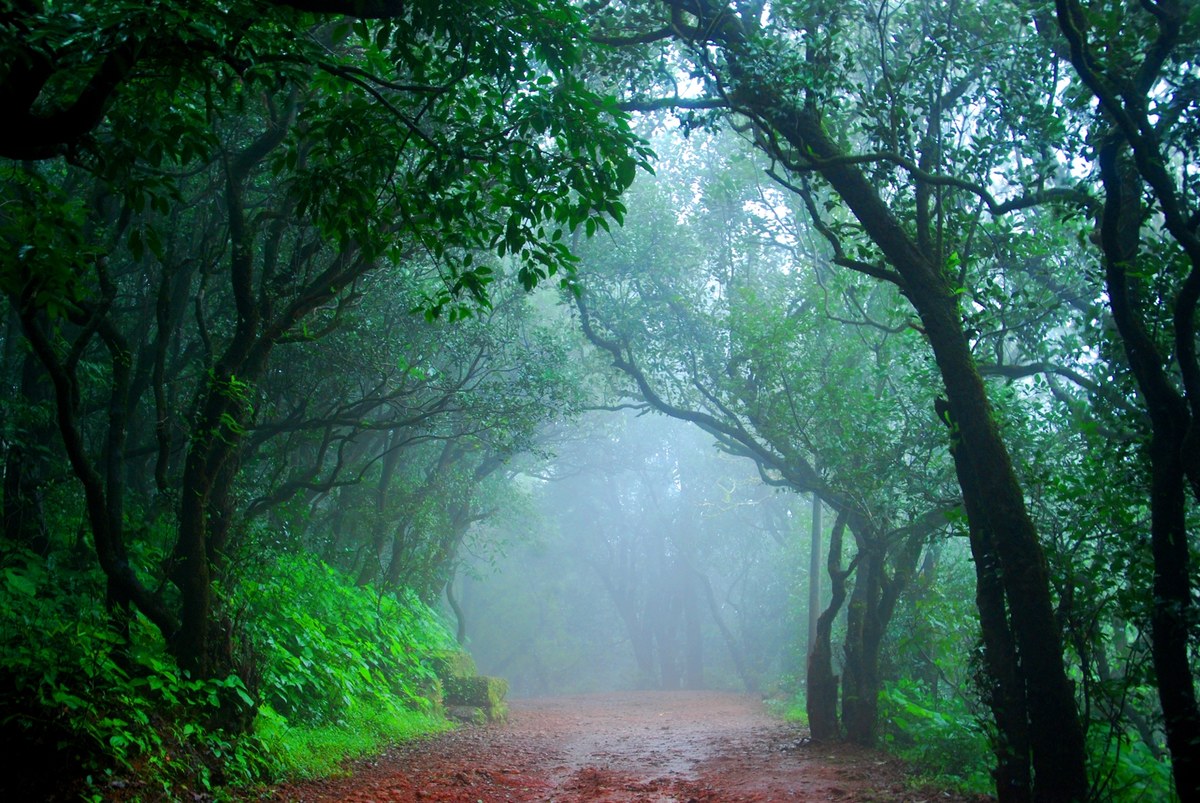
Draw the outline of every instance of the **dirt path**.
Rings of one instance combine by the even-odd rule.
[[[934,799],[934,793],[907,791],[901,765],[875,752],[810,744],[800,729],[767,716],[757,700],[737,695],[708,692],[648,692],[513,701],[508,725],[470,728],[398,748],[373,761],[357,765],[349,777],[281,788],[274,799],[292,801],[354,801],[488,803],[511,801],[682,803],[747,803],[751,801],[913,801]],[[938,793],[941,802],[955,799]]]

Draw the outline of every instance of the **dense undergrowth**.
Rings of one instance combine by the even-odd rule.
[[[885,683],[879,699],[880,748],[909,764],[913,786],[952,790],[959,793],[989,797],[996,791],[991,773],[994,730],[978,703],[957,694],[932,696],[923,683],[909,680]],[[1093,794],[1096,800],[1133,801],[1156,801],[1156,790],[1169,788],[1170,764],[1150,754],[1139,741],[1098,722],[1089,727],[1089,759],[1094,780]],[[808,724],[803,690],[794,696],[768,699],[768,707],[775,715],[802,725]]]
[[[898,681],[886,684],[880,698],[881,731],[884,749],[911,763],[917,773],[916,782],[981,795],[993,794],[991,739],[995,739],[994,730],[980,707],[958,695],[942,696],[934,700],[921,682]],[[1145,801],[1160,799],[1161,790],[1170,788],[1170,764],[1150,754],[1137,739],[1111,727],[1109,723],[1094,721],[1088,727],[1088,758],[1091,769],[1094,800]]]
[[[224,596],[247,677],[195,681],[178,670],[153,626],[133,616],[122,633],[105,604],[104,581],[88,561],[65,549],[44,557],[5,545],[0,576],[0,749],[14,767],[39,767],[39,773],[6,773],[0,784],[3,799],[175,800],[196,794],[220,798],[236,789],[284,778],[329,774],[345,759],[370,753],[384,744],[447,727],[435,704],[441,692],[429,658],[450,645],[450,637],[431,610],[410,594],[381,595],[318,562],[287,555],[259,562]],[[248,731],[235,733],[216,724],[238,720],[254,722]]]

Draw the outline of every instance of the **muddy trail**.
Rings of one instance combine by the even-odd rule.
[[[680,803],[747,803],[751,801],[945,801],[964,800],[938,791],[910,789],[902,764],[882,754],[841,745],[809,743],[804,730],[766,715],[760,701],[739,695],[709,692],[639,692],[513,701],[508,724],[470,728],[401,746],[375,759],[354,765],[348,777],[280,787],[272,799],[283,801],[359,801],[465,803],[512,801]]]

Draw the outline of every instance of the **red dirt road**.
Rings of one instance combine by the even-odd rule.
[[[876,752],[806,742],[803,730],[768,716],[757,700],[739,695],[709,692],[633,692],[546,699],[512,701],[509,724],[469,728],[396,748],[378,759],[353,766],[349,777],[281,787],[272,799],[301,802],[327,801],[409,803],[587,802],[592,803],[747,803],[754,801],[948,801],[958,799],[941,793],[906,789],[902,765]]]

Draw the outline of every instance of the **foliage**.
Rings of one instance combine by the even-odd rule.
[[[530,621],[484,621],[479,596],[459,607],[487,624],[474,641],[524,675],[525,689],[593,682],[604,627],[635,649],[637,682],[690,683],[758,682],[802,664],[780,640],[803,620],[798,510],[769,496],[773,484],[823,497],[855,538],[838,565],[854,592],[843,624],[845,701],[880,700],[885,741],[935,774],[980,790],[987,731],[973,720],[972,682],[990,672],[987,703],[1022,755],[996,757],[1016,789],[1032,768],[1053,794],[1126,796],[1140,784],[1162,792],[1171,752],[1181,798],[1198,794],[1196,550],[1200,397],[1195,328],[1200,272],[1198,14],[1188,3],[825,2],[346,1],[7,1],[0,17],[0,94],[10,124],[0,128],[0,479],[0,706],[5,754],[90,771],[92,795],[123,783],[197,794],[268,771],[325,772],[347,751],[428,726],[437,686],[425,658],[451,641],[428,607],[454,578],[463,550],[495,558],[509,542],[523,573],[500,593]],[[629,468],[588,477],[573,449],[536,479],[509,464],[522,451],[547,456],[546,428],[612,377],[582,376],[565,319],[534,310],[519,293],[558,277],[603,353],[626,374],[617,397],[699,423],[727,453],[753,458],[759,472],[689,468],[691,442],[603,444]],[[657,126],[660,180],[633,182],[651,156],[622,109],[675,107],[676,126]],[[940,530],[964,531],[968,495],[975,576]],[[577,243],[627,218],[631,225],[576,255]],[[258,735],[236,735],[259,706]],[[1005,660],[1021,676],[1005,698]]]
[[[81,785],[80,793],[100,799],[116,788],[145,787],[147,795],[180,795],[186,790],[208,791],[221,784],[250,782],[264,770],[267,762],[258,741],[210,726],[223,705],[251,706],[253,701],[238,676],[198,680],[178,671],[153,628],[140,618],[131,621],[128,641],[117,634],[103,605],[103,585],[97,572],[70,568],[74,556],[64,552],[43,558],[5,544],[0,598],[0,709],[6,713],[0,730],[7,755],[15,762],[43,768],[43,773],[9,773],[3,784],[30,783],[32,788],[12,790],[37,797],[69,777]]]
[[[433,653],[446,647],[450,638],[434,614],[410,594],[382,597],[353,583],[322,564],[290,556],[263,563],[231,598],[250,624],[241,635],[256,652],[258,701],[239,677],[193,679],[178,670],[154,628],[138,616],[131,620],[128,640],[113,630],[97,570],[77,567],[78,558],[63,550],[43,558],[6,543],[0,587],[0,706],[6,713],[0,736],[9,756],[50,770],[48,775],[14,773],[3,781],[9,791],[34,798],[46,794],[66,777],[74,779],[82,795],[104,798],[119,788],[150,797],[175,797],[294,774],[310,775],[330,771],[344,758],[365,754],[387,743],[447,727],[428,697],[437,689],[430,666]],[[213,725],[231,703],[251,711],[263,702],[254,734],[232,732]],[[24,779],[37,786],[12,788]]]
[[[1159,800],[1159,791],[1171,788],[1171,763],[1154,754],[1137,734],[1118,732],[1114,734],[1110,728],[1094,727],[1089,732],[1089,756],[1097,782],[1096,796],[1100,799],[1136,802]]]
[[[300,12],[285,2],[195,4],[182,0],[144,8],[132,3],[18,4],[5,13],[0,35],[6,58],[0,89],[26,124],[1,136],[0,287],[7,301],[6,357],[28,342],[31,356],[5,363],[11,380],[22,363],[37,374],[21,385],[26,395],[51,385],[61,444],[86,504],[92,542],[116,604],[135,608],[158,627],[176,660],[199,677],[234,672],[218,587],[245,521],[300,494],[309,497],[365,478],[384,452],[438,438],[455,442],[447,455],[422,455],[405,468],[441,493],[408,495],[433,500],[411,517],[409,532],[431,564],[415,569],[422,584],[435,589],[457,549],[459,523],[421,528],[420,521],[471,521],[470,488],[504,461],[557,396],[554,377],[536,376],[534,404],[490,405],[503,392],[488,360],[504,330],[482,325],[495,343],[448,350],[441,374],[413,372],[413,328],[397,322],[423,310],[431,324],[488,314],[498,297],[490,283],[507,269],[522,289],[573,271],[572,237],[606,229],[625,215],[619,197],[649,156],[612,100],[593,93],[576,75],[583,38],[577,10],[560,0],[456,6],[422,1],[369,20]],[[129,506],[171,521],[171,565],[129,559],[140,523],[123,516]],[[352,356],[354,336],[372,337],[383,325],[396,335],[368,354],[382,363],[378,381],[362,382],[371,360],[332,360],[317,345],[326,339]],[[449,411],[456,421],[438,432],[402,433]],[[405,579],[400,559],[386,578],[365,577],[396,588]],[[376,510],[386,511],[390,473],[380,477]],[[386,519],[359,537],[381,538]],[[470,435],[492,434],[484,448]]]
[[[771,157],[770,174],[805,204],[797,241],[822,240],[829,248],[827,264],[897,287],[920,335],[900,350],[907,355],[930,348],[938,363],[930,383],[952,415],[953,453],[971,527],[988,670],[1000,691],[988,700],[1006,737],[997,741],[1002,796],[1040,795],[1031,782],[1051,789],[1051,795],[1083,798],[1098,777],[1087,778],[1084,730],[1098,717],[1140,722],[1141,740],[1152,751],[1156,741],[1149,724],[1161,706],[1180,795],[1200,792],[1200,716],[1195,707],[1195,571],[1191,566],[1198,482],[1194,359],[1200,240],[1196,240],[1195,192],[1196,24],[1192,3],[608,3],[596,15],[597,25],[620,42],[632,42],[659,56],[659,67],[641,68],[636,62],[615,62],[633,108],[675,108],[686,132],[695,108],[723,108],[735,128]],[[1121,683],[1140,651],[1106,633],[1136,629],[1138,640],[1150,640],[1159,703],[1144,699],[1136,683]],[[682,98],[663,78],[662,65],[684,63],[702,98]],[[1103,689],[1137,688],[1131,711]],[[855,430],[853,412],[839,411],[828,430]],[[668,25],[672,35],[652,33],[666,21],[663,6],[677,10]],[[862,446],[843,444],[843,452],[856,460]],[[882,329],[905,324],[874,316]]]
[[[336,774],[347,761],[377,753],[385,746],[439,732],[451,727],[443,717],[428,712],[375,706],[373,702],[354,699],[335,723],[312,726],[295,726],[268,707],[261,708],[254,732],[269,754],[272,765],[278,777],[293,778],[316,778]]]
[[[927,689],[917,682],[902,680],[885,684],[880,696],[880,714],[883,722],[882,739],[886,748],[912,763],[938,785],[951,785],[964,791],[985,794],[992,789],[993,781],[989,773],[988,729],[980,719],[978,707],[969,706],[965,699],[957,695],[936,700],[931,699]]]
[[[277,556],[241,581],[230,602],[247,623],[244,637],[255,655],[260,673],[259,690],[261,701],[272,710],[271,721],[285,720],[290,726],[316,727],[344,722],[355,704],[399,716],[408,710],[431,711],[428,695],[435,682],[432,655],[449,647],[452,640],[433,612],[410,593],[402,590],[397,597],[355,585],[352,579],[309,557],[285,554]]]

